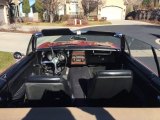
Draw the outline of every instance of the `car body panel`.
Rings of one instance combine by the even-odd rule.
[[[43,57],[40,59],[47,59],[43,56],[49,52],[45,52],[49,49],[53,56],[53,50],[65,51],[66,55],[71,61],[71,54],[74,50],[77,51],[83,51],[81,50],[88,51],[87,55],[88,54],[92,55],[88,57],[90,57],[95,55],[94,59],[98,61],[99,59],[101,64],[102,63],[108,60],[111,67],[114,66],[114,59],[111,58],[114,56],[118,64],[123,62],[119,69],[126,69],[130,68],[133,72],[133,76],[137,78],[136,79],[135,84],[136,82],[143,93],[144,91],[143,97],[138,89],[133,87],[135,90],[137,96],[143,100],[139,102],[145,106],[146,104],[149,106],[155,107],[154,105],[160,105],[160,81],[159,74],[157,74],[145,64],[144,64],[133,56],[133,52],[141,50],[139,48],[137,49],[132,48],[132,43],[128,40],[126,36],[120,33],[108,32],[102,32],[90,31],[80,33],[83,35],[112,36],[120,39],[120,49],[117,45],[110,42],[95,42],[91,41],[77,40],[71,40],[59,42],[46,42],[37,47],[37,42],[38,38],[45,36],[66,35],[76,35],[76,33],[71,31],[67,29],[56,29],[54,30],[42,30],[42,32],[39,32],[32,35],[30,42],[28,47],[26,56],[10,68],[0,75],[0,95],[1,101],[5,101],[9,102],[19,98],[19,96],[12,96],[21,90],[21,85],[22,87],[26,80],[33,73],[29,73],[34,69],[31,68],[39,66],[38,64],[32,64],[34,60],[39,58],[38,54]],[[156,53],[154,48],[149,44],[149,49],[151,52],[152,58],[158,73],[159,73],[159,64],[158,57]],[[93,52],[98,51],[108,52],[107,54],[102,53],[97,55]],[[80,62],[83,58],[83,56],[77,56],[80,58]],[[112,54],[113,53],[112,57],[104,58]],[[77,69],[78,69],[82,66],[76,65]],[[127,65],[127,68],[123,67],[123,64]],[[93,68],[93,65],[88,65],[89,67]],[[41,65],[44,61],[39,61]],[[49,62],[53,65],[54,61]],[[76,66],[68,66],[71,68]],[[136,44],[135,45],[136,47],[140,47]],[[124,106],[119,105],[120,108]],[[149,50],[148,49],[141,49],[143,50]],[[56,61],[58,59],[52,59]],[[128,49],[128,52],[125,50]],[[85,53],[87,52],[83,52],[83,54]],[[46,60],[45,62],[44,64],[46,64]],[[54,75],[57,76],[58,74]],[[82,62],[85,63],[87,62]],[[67,71],[66,72],[68,75]]]
[[[5,120],[9,120],[14,119],[14,120],[31,119],[39,119],[39,120],[48,118],[47,119],[49,120],[56,119],[56,120],[61,119],[65,119],[72,120],[76,119],[77,120],[81,120],[83,117],[83,120],[95,120],[100,119],[121,120],[135,120],[139,119],[148,120],[159,120],[160,118],[159,114],[160,110],[159,108],[92,108],[88,107],[84,108],[66,107],[62,107],[60,108],[54,107],[56,108],[16,108],[0,109],[0,116],[5,116],[3,117]],[[37,114],[38,112],[38,116]]]

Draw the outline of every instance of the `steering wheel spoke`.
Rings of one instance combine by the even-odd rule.
[[[66,57],[65,52],[64,54],[62,51],[60,53],[59,51],[56,55],[55,53],[53,57],[53,54],[50,54],[47,56],[48,60],[47,62],[46,60],[41,62],[42,65],[51,64],[53,65],[53,68],[54,74],[58,75],[56,74],[58,74],[63,70],[64,70],[65,67],[63,68],[62,65],[64,61],[66,61],[67,58]]]

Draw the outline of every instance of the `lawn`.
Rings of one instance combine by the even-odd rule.
[[[37,23],[39,22],[27,22],[25,23],[21,23],[21,25],[34,26],[60,26],[64,27],[67,26],[67,22],[57,22],[51,23],[41,22]],[[111,22],[107,21],[88,21],[88,25],[100,25],[111,24]]]
[[[100,25],[113,24],[111,22],[107,21],[89,21],[88,24],[91,25]]]
[[[4,52],[0,51],[0,73],[7,69],[9,67],[13,64],[15,63],[15,59],[13,57],[12,53],[6,52]]]
[[[65,26],[66,24],[66,22],[57,22],[51,23],[47,22],[49,23],[45,22],[27,22],[25,23],[21,23],[21,25],[25,25],[34,26]]]

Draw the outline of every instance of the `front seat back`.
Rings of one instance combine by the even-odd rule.
[[[131,90],[132,84],[132,72],[129,70],[105,70],[103,71],[98,71],[93,79],[89,82],[88,89],[88,98],[93,99],[106,99],[111,98],[115,96],[119,93],[125,90],[129,92]]]
[[[26,82],[25,84],[26,90],[26,96],[28,100],[40,100],[42,99],[44,94],[48,91],[55,92],[59,92],[63,91],[67,93],[68,95],[69,93],[69,91],[67,85],[66,80],[62,79],[64,78],[49,76],[43,76],[33,75],[35,76],[30,76]]]

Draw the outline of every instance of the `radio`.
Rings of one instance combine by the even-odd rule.
[[[74,65],[86,65],[85,51],[73,51],[72,53],[71,64]]]

